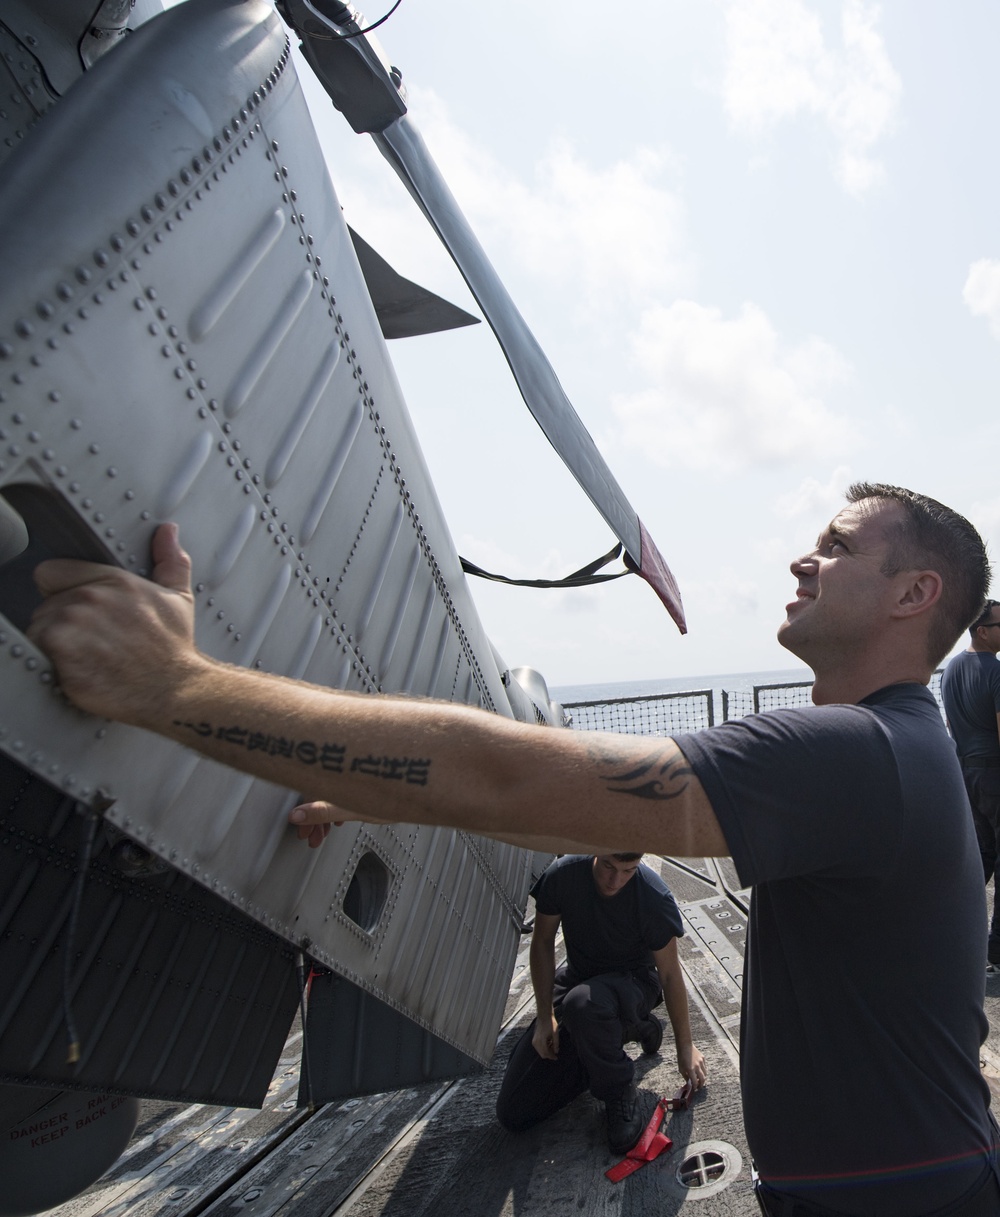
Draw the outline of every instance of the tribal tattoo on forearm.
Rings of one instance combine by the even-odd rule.
[[[284,737],[255,731],[237,725],[216,727],[209,723],[174,720],[173,725],[204,740],[211,739],[250,751],[260,751],[270,756],[282,757],[299,764],[339,774],[356,773],[367,776],[421,786],[427,786],[430,758],[392,757],[375,754],[348,756],[345,746],[334,743]]]
[[[610,791],[650,800],[668,800],[678,797],[686,790],[693,772],[681,753],[663,750],[651,754],[636,765],[623,772],[605,772],[600,775]]]

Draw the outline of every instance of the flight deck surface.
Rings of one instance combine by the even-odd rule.
[[[602,1107],[586,1093],[549,1121],[521,1135],[508,1134],[495,1122],[494,1103],[509,1051],[533,1015],[526,935],[518,955],[497,1048],[486,1072],[453,1082],[439,1082],[323,1106],[313,1112],[296,1106],[302,1030],[294,1027],[262,1110],[148,1102],[130,1147],[105,1178],[52,1213],[64,1217],[334,1217],[555,1217],[572,1212],[588,1217],[670,1216],[683,1211],[693,1217],[751,1217],[756,1211],[740,1108],[738,1069],[740,996],[748,898],[728,860],[648,858],[673,889],[686,923],[679,947],[688,983],[694,1039],[707,1059],[709,1083],[686,1111],[669,1113],[663,1127],[674,1146],[618,1185],[603,1175],[618,1160],[606,1147]],[[680,1083],[668,1028],[659,1057],[637,1057],[637,1080],[650,1112],[657,1097],[673,1095]],[[1000,1094],[1000,978],[987,981],[986,1010],[992,1027],[982,1055],[984,1073],[995,1095]]]

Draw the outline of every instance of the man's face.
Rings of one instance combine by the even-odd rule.
[[[615,895],[633,878],[642,860],[621,861],[612,855],[602,855],[594,857],[593,866],[593,873],[595,885],[600,895],[607,898]]]
[[[996,654],[1000,651],[1000,605],[995,605],[991,608],[989,621],[978,627],[976,632],[977,636],[977,645],[985,648]]]
[[[778,629],[778,642],[815,668],[817,662],[831,661],[866,642],[888,613],[893,595],[893,582],[881,572],[889,551],[887,528],[901,519],[903,510],[898,504],[869,499],[848,505],[835,517],[819,537],[814,550],[791,563],[791,571],[798,581],[795,599],[786,606],[786,619]]]

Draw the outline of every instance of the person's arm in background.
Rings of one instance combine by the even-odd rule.
[[[551,915],[541,914],[536,911],[529,953],[530,972],[536,1005],[536,1024],[532,1039],[532,1045],[540,1057],[553,1060],[557,1059],[559,1047],[559,1029],[553,1006],[553,994],[555,970],[555,942],[561,919],[559,914]]]
[[[693,1043],[691,1030],[687,992],[678,952],[676,939],[671,939],[666,946],[653,953],[654,963],[660,980],[665,1006],[673,1032],[679,1069],[682,1076],[693,1084],[695,1090],[700,1089],[706,1082],[706,1065],[703,1055]]]

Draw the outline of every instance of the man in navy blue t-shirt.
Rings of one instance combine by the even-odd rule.
[[[978,1052],[986,1031],[983,1003],[986,936],[980,861],[958,758],[926,684],[985,602],[991,572],[983,541],[968,521],[935,500],[899,487],[862,483],[849,488],[847,504],[790,568],[796,584],[778,640],[814,670],[813,706],[756,715],[674,740],[542,729],[461,706],[339,693],[219,663],[196,649],[189,560],[168,525],[153,537],[153,580],[109,566],[66,560],[43,562],[35,575],[45,599],[34,614],[28,637],[52,657],[64,694],[82,709],[178,739],[215,759],[294,789],[307,784],[314,802],[289,813],[301,837],[318,846],[331,825],[344,820],[441,826],[485,834],[537,851],[606,854],[629,850],[686,856],[732,856],[743,883],[754,886],[745,978],[741,1061],[746,1137],[763,1181],[758,1196],[766,1214],[859,1217],[994,1217],[1000,1210],[1000,1159]],[[388,782],[348,763],[319,771],[313,750],[322,746],[345,756],[421,757],[421,783]],[[231,725],[246,731],[294,735],[312,745],[302,756],[242,748]],[[729,545],[753,544],[753,519],[734,526]]]
[[[706,1080],[703,1054],[692,1044],[686,989],[675,942],[684,932],[679,910],[666,884],[632,852],[596,856],[571,854],[554,862],[534,884],[535,918],[529,961],[538,1015],[519,1040],[510,1057],[497,1102],[498,1121],[511,1131],[520,1131],[542,1121],[587,1089],[606,1106],[609,1145],[615,1153],[626,1153],[640,1137],[646,1120],[634,1081],[634,1066],[622,1044],[637,1039],[647,1055],[659,1051],[663,1028],[651,1009],[663,998],[673,1031],[680,1073],[698,1090]],[[562,925],[567,963],[555,969],[555,939]]]
[[[986,881],[994,879],[994,905],[987,950],[987,975],[1000,975],[1000,857],[1000,663],[996,660],[1000,647],[1000,602],[988,600],[983,611],[970,628],[970,645],[951,659],[942,677],[941,694],[951,733],[955,741],[970,802]]]

